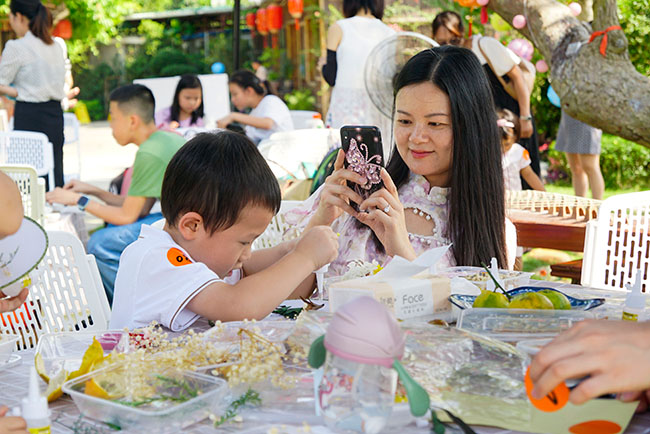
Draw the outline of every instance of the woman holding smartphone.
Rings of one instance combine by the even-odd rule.
[[[38,0],[11,0],[10,5],[9,23],[19,39],[6,42],[0,63],[0,92],[16,97],[14,116],[14,130],[43,132],[53,145],[55,186],[62,187],[64,183],[63,170],[63,113],[60,101],[64,98],[65,73],[65,56],[60,46],[55,43],[50,33],[52,18],[48,9]]]
[[[330,225],[339,234],[339,257],[331,264],[327,276],[343,275],[353,260],[377,261],[380,265],[395,254],[411,260],[430,248],[452,244],[445,259],[447,265],[477,266],[495,256],[502,268],[509,267],[514,259],[515,242],[511,243],[511,261],[506,260],[506,227],[503,177],[501,163],[501,149],[489,83],[477,59],[470,50],[452,46],[424,50],[409,60],[395,81],[394,94],[394,146],[387,168],[379,171],[385,187],[365,198],[349,187],[347,181],[365,185],[368,178],[344,167],[345,152],[339,151],[333,174],[302,206],[285,214],[286,220],[298,230],[318,225]],[[350,202],[359,203],[359,213],[350,206]]]

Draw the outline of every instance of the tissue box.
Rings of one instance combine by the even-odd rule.
[[[333,313],[341,306],[351,300],[360,296],[371,296],[392,310],[398,319],[404,319],[441,313],[450,311],[451,307],[449,300],[451,292],[450,279],[446,277],[433,275],[426,272],[406,278],[380,278],[379,275],[337,282],[332,284],[329,289],[329,301],[330,309]]]

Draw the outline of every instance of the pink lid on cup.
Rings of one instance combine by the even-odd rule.
[[[405,337],[396,320],[387,308],[373,298],[364,296],[355,299],[341,307],[335,314],[327,329],[324,341],[325,348],[333,354],[342,358],[360,363],[379,365],[391,367],[395,359],[401,359],[404,353]]]

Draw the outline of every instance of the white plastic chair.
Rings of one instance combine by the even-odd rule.
[[[45,206],[45,184],[43,179],[38,177],[36,170],[31,166],[7,165],[2,165],[0,170],[7,174],[17,185],[20,191],[25,215],[30,217],[36,221],[43,225],[43,221]]]
[[[0,131],[9,131],[10,127],[7,110],[5,109],[0,109]]]
[[[256,250],[274,247],[281,242],[284,241],[283,236],[289,227],[289,226],[284,219],[283,214],[293,208],[301,204],[301,201],[296,201],[282,200],[279,212],[272,219],[270,223],[265,230],[253,243],[252,250]]]
[[[50,190],[54,190],[54,166],[53,147],[45,134],[39,132],[19,131],[11,131],[7,132],[0,132],[0,163],[5,164],[28,165],[34,167],[39,177],[49,175],[49,184]]]
[[[49,246],[43,261],[30,275],[32,283],[26,303],[14,312],[0,314],[0,328],[2,332],[21,335],[23,339],[18,342],[19,349],[34,348],[43,333],[59,332],[70,332],[86,330],[107,330],[110,317],[110,309],[97,267],[94,256],[86,254],[79,239],[67,232],[48,231]]]
[[[302,180],[308,177],[302,170],[305,165],[312,165],[316,168],[330,149],[340,145],[340,133],[338,129],[320,129],[308,129],[280,132],[275,133],[258,145],[259,150],[269,164],[276,177],[280,178],[289,175]]]
[[[597,220],[589,220],[586,229],[584,253],[580,285],[599,288],[625,290],[625,284],[631,284],[635,279],[636,271],[640,269],[643,273],[642,289],[650,293],[650,191],[625,194],[613,196],[605,200],[600,207]]]
[[[64,127],[64,145],[72,144],[76,144],[77,154],[77,167],[78,169],[77,174],[71,176],[79,178],[81,177],[81,154],[80,131],[80,124],[77,117],[74,113],[63,113]]]

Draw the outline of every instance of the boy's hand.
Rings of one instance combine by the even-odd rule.
[[[313,261],[314,271],[333,261],[338,255],[338,243],[337,236],[329,226],[317,226],[306,231],[302,236],[293,251]]]
[[[21,417],[7,417],[5,416],[9,409],[5,406],[1,406],[0,409],[0,433],[5,434],[28,434],[26,421]]]

